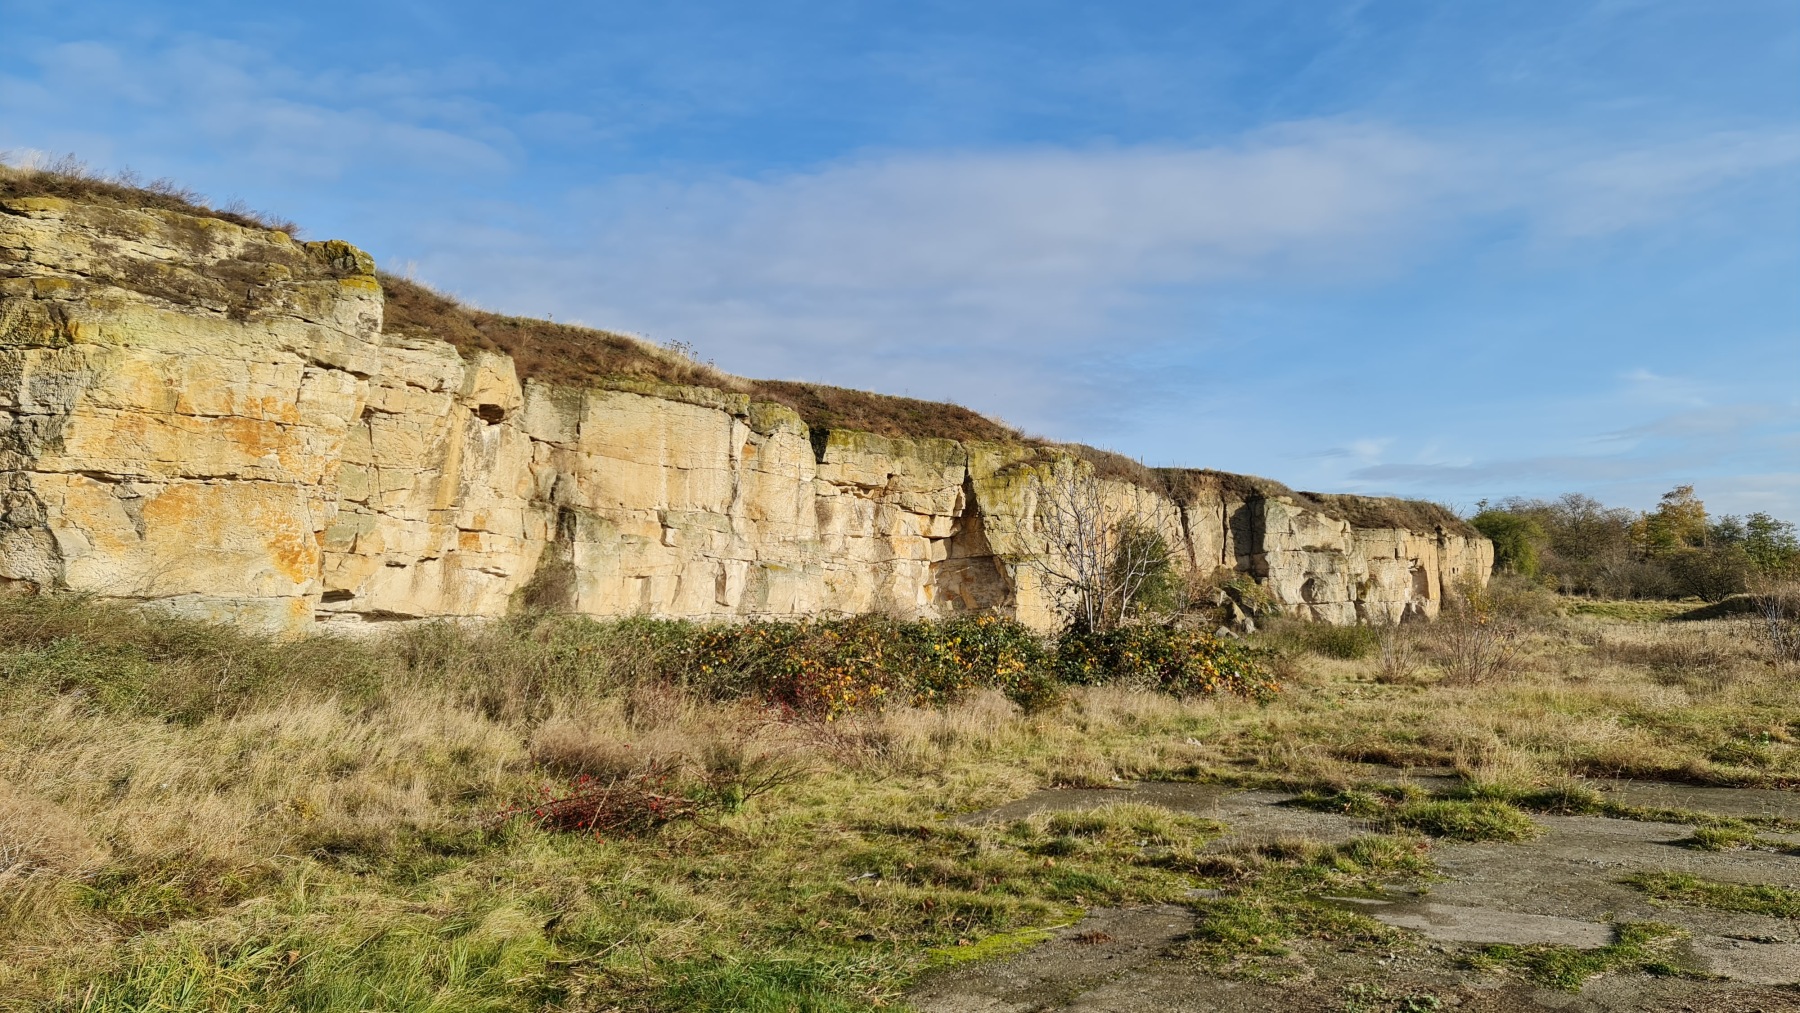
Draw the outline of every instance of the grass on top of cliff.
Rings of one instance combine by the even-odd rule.
[[[794,410],[815,430],[849,429],[890,437],[1029,442],[1019,431],[961,406],[796,381],[758,380],[734,376],[697,360],[682,346],[661,347],[630,336],[546,320],[498,314],[475,309],[413,281],[384,273],[379,276],[388,300],[384,329],[392,333],[421,335],[447,341],[465,353],[478,350],[502,351],[512,357],[519,376],[554,384],[584,386],[608,380],[639,379],[682,385],[711,387],[748,395],[753,400],[780,403]]]
[[[669,679],[657,646],[682,625],[527,616],[477,629],[425,625],[372,640],[274,640],[83,599],[0,597],[0,1010],[617,1010],[631,1009],[862,1010],[884,1003],[940,954],[1067,921],[1077,909],[1136,901],[1186,902],[1209,864],[1190,860],[1220,828],[1121,799],[1091,818],[969,827],[946,818],[1013,800],[1046,785],[1107,785],[1144,778],[1229,779],[1341,792],[1368,789],[1368,761],[1460,767],[1491,797],[1529,801],[1594,772],[1764,786],[1800,784],[1791,670],[1772,666],[1755,640],[1726,622],[1649,625],[1596,617],[1542,618],[1515,630],[1507,669],[1481,684],[1449,678],[1459,641],[1429,626],[1368,649],[1274,631],[1287,689],[1267,705],[1230,696],[1181,698],[1116,686],[1070,686],[1060,706],[1028,714],[991,689],[936,709],[897,705],[820,722],[747,702],[716,702]],[[1394,836],[1346,855],[1300,855],[1232,881],[1242,903],[1289,911],[1315,888],[1341,891],[1404,873],[1428,842],[1400,820]],[[599,833],[559,830],[592,815]]]
[[[297,237],[301,228],[290,220],[252,209],[240,202],[230,202],[225,208],[213,208],[204,195],[166,178],[147,181],[128,170],[110,176],[95,171],[71,154],[41,166],[18,166],[9,164],[4,154],[0,152],[0,200],[33,197],[51,197],[127,210],[158,210],[221,220],[245,227],[283,231]]]

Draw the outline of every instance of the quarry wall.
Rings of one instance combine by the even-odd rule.
[[[368,256],[342,242],[297,243],[286,235],[168,211],[118,209],[43,197],[0,200],[0,582],[158,602],[183,612],[290,631],[413,618],[500,616],[523,596],[597,616],[642,614],[721,620],[881,610],[916,616],[989,609],[1047,626],[1048,602],[1031,566],[1038,475],[1074,461],[1038,446],[813,430],[793,409],[725,390],[616,378],[581,386],[520,382],[510,357],[382,331],[383,293]],[[1210,474],[1160,490],[1108,482],[1108,502],[1151,519],[1198,566],[1246,573],[1289,610],[1335,624],[1434,615],[1448,584],[1491,569],[1492,545],[1457,523],[1402,523]]]

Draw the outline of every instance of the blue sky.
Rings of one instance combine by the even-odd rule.
[[[1715,512],[1765,510],[1800,521],[1800,7],[1788,0],[1085,3],[241,4],[0,1],[0,147],[16,159],[71,151],[102,170],[129,167],[300,220],[312,237],[346,237],[394,268],[483,306],[685,342],[733,372],[828,382],[962,402],[1043,435],[1104,445],[1146,460],[1266,474],[1305,488],[1429,497],[1466,509],[1479,499],[1578,491],[1639,508],[1676,483],[1693,483]]]

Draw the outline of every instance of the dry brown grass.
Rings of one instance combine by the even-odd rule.
[[[298,237],[301,228],[290,220],[248,208],[240,202],[231,202],[226,208],[211,207],[204,195],[164,178],[146,182],[128,170],[113,176],[98,174],[71,154],[41,167],[22,167],[9,164],[0,152],[0,200],[30,197],[52,197],[125,210],[159,210],[221,220],[245,227],[278,230]]]
[[[896,438],[928,438],[1020,442],[1025,438],[1016,430],[960,406],[809,383],[736,377],[697,361],[679,350],[660,347],[630,336],[540,319],[507,316],[473,309],[416,282],[384,273],[380,276],[387,298],[385,331],[445,340],[464,352],[481,350],[502,352],[512,357],[520,378],[580,387],[626,378],[682,385],[711,387],[748,395],[752,400],[780,403],[794,410],[815,430],[846,429]]]
[[[809,383],[773,380],[748,380],[742,389],[755,400],[776,402],[792,408],[815,430],[840,429],[867,432],[892,438],[938,438],[962,441],[1031,442],[1017,430],[962,406]]]
[[[530,378],[553,384],[587,386],[606,379],[639,378],[681,385],[731,387],[735,379],[678,353],[629,336],[545,320],[502,315],[474,309],[418,283],[383,272],[379,275],[386,297],[384,331],[391,333],[444,340],[463,352],[496,351],[510,355],[521,379]]]

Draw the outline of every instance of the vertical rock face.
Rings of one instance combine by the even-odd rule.
[[[297,244],[284,235],[163,211],[126,211],[34,197],[0,205],[0,581],[160,602],[189,612],[289,630],[407,618],[501,615],[522,596],[596,615],[650,614],[711,620],[882,611],[911,615],[994,609],[1043,625],[1052,617],[1028,566],[1039,447],[812,431],[792,409],[724,390],[615,379],[585,389],[519,381],[510,358],[493,352],[463,356],[445,342],[381,333],[382,293],[367,256],[341,242]],[[1247,572],[1298,613],[1337,623],[1434,614],[1445,587],[1467,574],[1485,578],[1492,547],[1450,519],[1354,517],[1317,498],[1210,476],[1170,494],[1109,482],[1107,501],[1147,519],[1200,567]]]
[[[322,557],[317,537],[336,513],[338,463],[367,378],[380,369],[381,293],[367,257],[344,244],[295,245],[286,236],[178,214],[114,210],[40,198],[9,201],[0,212],[0,486],[5,496],[0,525],[0,580],[169,602],[190,611],[289,626],[310,622]]]
[[[1444,594],[1469,577],[1484,583],[1493,566],[1492,543],[1449,515],[1425,505],[1385,500],[1293,494],[1260,480],[1204,473],[1177,485],[1186,537],[1196,567],[1238,570],[1260,580],[1272,597],[1306,618],[1337,624],[1394,622],[1435,616]],[[1332,508],[1353,499],[1358,523]]]

